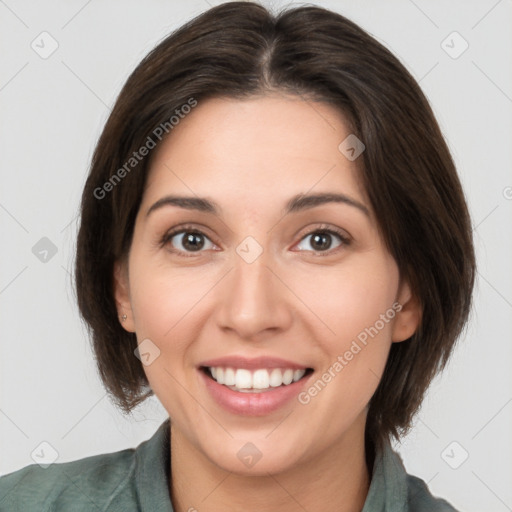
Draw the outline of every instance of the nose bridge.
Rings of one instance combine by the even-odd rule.
[[[270,269],[272,266],[271,255],[265,251],[258,250],[250,239],[238,245],[233,261],[234,268],[228,279],[220,310],[219,321],[219,326],[225,329],[230,329],[237,332],[240,337],[249,338],[254,336],[263,331],[269,330],[284,329],[291,320],[290,309],[287,304],[286,289]]]
[[[248,261],[238,255],[235,259],[233,276],[234,284],[233,295],[245,300],[249,299],[254,305],[259,304],[259,308],[264,304],[268,304],[268,300],[271,300],[273,284],[271,281],[272,275],[268,267],[270,262],[266,253],[259,256],[253,261]]]

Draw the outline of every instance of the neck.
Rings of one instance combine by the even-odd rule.
[[[224,512],[228,510],[293,512],[300,510],[330,512],[360,512],[364,506],[370,482],[370,477],[365,455],[364,428],[349,433],[336,443],[306,462],[280,472],[263,476],[245,476],[226,471],[214,464],[193,446],[189,442],[178,430],[174,429],[171,421],[171,491],[172,501],[175,512],[191,512],[203,510],[210,512]]]

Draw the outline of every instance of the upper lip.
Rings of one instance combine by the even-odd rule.
[[[247,358],[243,356],[232,355],[219,358],[211,359],[203,362],[198,366],[209,367],[227,367],[249,369],[277,368],[304,369],[310,368],[308,366],[298,363],[280,358],[266,356],[262,356],[254,358]]]

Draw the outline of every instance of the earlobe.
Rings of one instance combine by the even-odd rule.
[[[422,315],[422,309],[421,304],[417,297],[411,293],[409,284],[404,281],[400,287],[396,303],[400,305],[397,309],[392,331],[392,342],[401,342],[410,338],[417,330],[420,324]]]
[[[114,295],[118,313],[119,320],[123,328],[129,332],[135,332],[135,327],[133,319],[129,289],[128,273],[126,264],[118,261],[114,263],[113,281]]]

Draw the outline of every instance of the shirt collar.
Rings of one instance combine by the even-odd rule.
[[[141,511],[146,512],[152,512],[156,510],[160,512],[174,512],[172,507],[169,489],[170,477],[170,418],[167,418],[161,425],[152,437],[146,441],[140,444],[136,451],[136,487]]]
[[[161,424],[161,425],[152,437],[140,445],[136,452],[137,461],[136,466],[136,486],[142,512],[157,510],[164,512],[173,512],[169,491],[170,475],[170,417]],[[393,451],[389,440],[376,455],[369,489],[362,512],[396,512],[398,504],[402,506],[407,502],[407,474],[400,456]]]
[[[365,503],[362,512],[395,512],[399,510],[407,511],[397,506],[403,507],[407,502],[408,491],[407,488],[407,474],[401,458],[392,448],[389,439],[384,445],[381,451],[376,454],[374,464],[373,472],[369,489]]]

